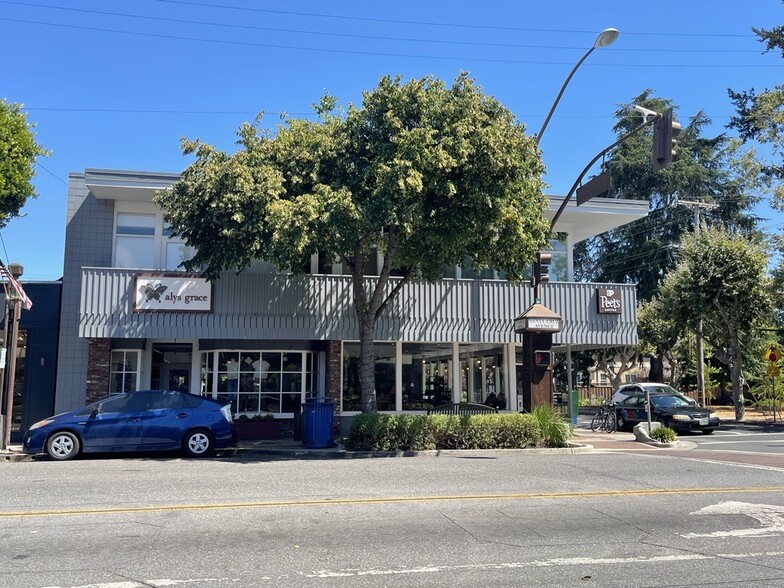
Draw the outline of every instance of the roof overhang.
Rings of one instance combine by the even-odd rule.
[[[107,200],[117,200],[137,202],[151,202],[154,195],[157,191],[169,187],[180,178],[180,174],[174,173],[165,173],[134,171],[94,169],[86,169],[84,175],[86,184],[91,193],[96,199]]]
[[[649,204],[647,200],[616,199],[604,198],[594,198],[578,207],[574,199],[570,200],[554,228],[556,232],[569,234],[576,243],[638,220],[647,216],[649,211]],[[549,207],[545,214],[551,220],[563,202],[564,197],[548,195]]]

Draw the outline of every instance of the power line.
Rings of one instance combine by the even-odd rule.
[[[8,4],[89,14],[163,22],[245,30],[276,32],[369,40],[395,41],[400,42],[441,44],[465,46],[477,46],[506,48],[564,50],[583,51],[585,47],[532,44],[523,44],[453,40],[397,37],[294,29],[238,24],[231,24],[153,16],[85,9],[24,2],[13,0],[0,0],[0,4]],[[702,49],[652,48],[626,48],[620,47],[613,50],[615,52],[643,52],[648,53],[661,52],[684,53],[760,53],[759,49]]]
[[[445,27],[491,30],[503,30],[521,32],[573,33],[596,35],[596,30],[581,30],[538,28],[532,28],[492,25],[479,25],[475,24],[389,19],[317,13],[312,13],[233,6],[194,2],[185,0],[157,0],[163,3],[176,4],[238,11],[290,15],[355,21]],[[705,33],[676,33],[628,32],[624,31],[624,35],[655,36],[711,37],[748,38],[755,38],[753,34]]]
[[[314,47],[258,43],[253,42],[162,34],[87,26],[0,17],[2,21],[55,27],[152,38],[227,45],[313,52],[352,55],[359,55],[413,59],[426,59],[467,62],[466,61],[494,63],[572,66],[571,62],[528,60],[497,58],[448,56],[442,55],[408,54]],[[679,64],[662,64],[646,63],[645,68],[667,68],[692,69],[696,68],[713,69],[743,68],[748,69],[780,67],[780,64]],[[592,63],[588,67],[609,67],[640,68],[638,63],[621,64]]]

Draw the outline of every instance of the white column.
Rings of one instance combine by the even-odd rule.
[[[402,364],[402,341],[395,341],[395,410],[399,412],[403,411],[403,387]]]
[[[505,393],[507,404],[507,410],[516,410],[517,404],[515,352],[515,342],[504,344],[504,364],[506,388]]]
[[[461,400],[461,392],[460,388],[461,380],[461,367],[459,355],[459,343],[453,340],[452,345],[452,363],[453,367],[451,375],[452,403],[459,403]]]

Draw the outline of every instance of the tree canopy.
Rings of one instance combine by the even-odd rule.
[[[503,270],[510,280],[520,280],[536,252],[548,242],[549,223],[543,214],[548,202],[542,193],[543,166],[535,141],[498,101],[484,94],[466,74],[459,75],[450,87],[431,77],[404,82],[399,78],[383,77],[375,89],[364,93],[362,103],[339,113],[335,99],[325,95],[317,109],[319,120],[287,119],[273,133],[262,129],[258,120],[239,129],[239,150],[231,156],[197,140],[183,142],[183,151],[197,157],[174,186],[156,197],[174,231],[198,250],[187,266],[214,278],[225,270],[241,271],[259,257],[293,271],[306,267],[311,255],[318,252],[343,263],[350,269],[361,344],[360,373],[363,412],[375,410],[372,344],[376,320],[404,284],[414,279],[439,280],[445,267],[466,263]],[[365,262],[379,250],[385,260],[373,287],[367,288]]]
[[[730,369],[737,420],[743,420],[744,400],[741,385],[741,374],[744,346],[754,339],[753,328],[768,319],[770,311],[770,290],[766,272],[766,253],[759,242],[720,228],[708,228],[698,233],[685,236],[678,264],[666,277],[661,289],[662,303],[659,307],[667,318],[694,328],[702,320],[704,338],[713,346],[715,357]]]
[[[27,122],[26,115],[21,111],[22,105],[10,103],[3,99],[0,103],[0,228],[4,227],[13,218],[18,216],[27,199],[37,195],[31,181],[35,174],[35,161],[40,156],[47,156],[48,152],[35,142],[33,131],[34,125]]]

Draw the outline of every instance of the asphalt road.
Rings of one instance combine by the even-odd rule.
[[[345,459],[276,459],[242,456],[204,461],[175,458],[102,458],[63,463],[44,461],[0,463],[0,586],[86,588],[301,586],[627,586],[784,586],[784,470],[691,459],[699,451],[555,455],[526,455],[519,452],[478,452],[432,457]]]

